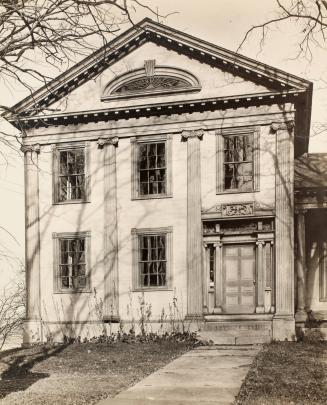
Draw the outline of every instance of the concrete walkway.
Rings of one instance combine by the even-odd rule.
[[[200,347],[183,355],[166,366],[147,377],[134,386],[112,398],[106,399],[98,403],[98,405],[151,405],[155,404],[162,405],[196,405],[232,404],[248,371],[253,359],[260,348],[249,346],[210,346],[208,347]]]

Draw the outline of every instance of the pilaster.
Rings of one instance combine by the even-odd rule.
[[[275,158],[276,184],[276,276],[276,311],[273,323],[273,337],[278,340],[293,339],[295,332],[294,309],[294,246],[293,205],[294,192],[293,187],[294,153],[294,124],[292,121],[281,124],[272,124],[271,127],[272,132],[276,133],[276,154]]]
[[[207,314],[209,311],[209,300],[208,293],[209,295],[210,274],[209,264],[210,260],[210,251],[208,247],[208,244],[204,243],[203,246],[203,266],[204,272],[203,293],[203,313]]]
[[[202,287],[203,283],[202,258],[202,232],[201,209],[201,173],[200,150],[200,141],[203,135],[203,130],[197,130],[193,131],[182,131],[182,140],[187,141],[187,317],[190,319],[202,318],[203,314],[203,294]]]
[[[118,252],[118,241],[117,218],[117,185],[116,162],[116,150],[119,141],[118,137],[113,137],[109,138],[98,138],[98,147],[103,150],[104,180],[104,267],[104,297],[103,320],[111,322],[119,322],[119,297]]]
[[[22,146],[21,150],[24,154],[25,184],[25,255],[26,287],[26,318],[24,322],[23,345],[29,345],[41,342],[42,338],[41,311],[40,304],[41,304],[40,273],[40,246],[39,203],[39,167],[38,156],[40,152],[40,144],[28,146]]]
[[[306,273],[307,275],[306,267],[305,230],[305,210],[299,210],[296,215],[296,225],[297,247],[296,269],[297,285],[297,304],[295,318],[297,322],[306,322],[307,316],[305,309],[305,305]]]
[[[256,242],[257,248],[257,273],[256,277],[257,289],[257,298],[256,313],[264,313],[265,309],[264,308],[264,304],[265,282],[265,274],[264,269],[265,271],[264,262],[264,256],[263,251],[265,243],[263,240],[259,240]]]
[[[223,255],[222,251],[223,245],[220,241],[215,243],[214,242],[215,254],[215,259],[216,257],[215,264],[215,304],[214,313],[221,313],[223,308],[223,281],[222,277],[223,265]]]

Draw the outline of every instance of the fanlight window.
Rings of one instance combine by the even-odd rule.
[[[192,87],[190,83],[183,79],[165,76],[154,76],[152,77],[144,77],[139,79],[133,80],[127,83],[122,85],[112,92],[112,94],[123,94],[141,91],[146,91],[170,89],[178,89]]]
[[[120,98],[125,98],[146,96],[160,94],[168,94],[180,92],[199,91],[201,87],[199,82],[195,76],[187,71],[175,68],[158,66],[152,68],[150,72],[146,65],[145,69],[138,69],[127,73],[114,79],[105,88],[101,100],[103,101]]]

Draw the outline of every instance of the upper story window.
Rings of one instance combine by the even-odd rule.
[[[88,178],[87,171],[88,167],[87,162],[87,148],[83,145],[77,144],[79,145],[60,145],[55,147],[53,151],[53,197],[55,203],[82,202],[87,201],[88,189]]]
[[[146,96],[170,94],[180,92],[199,91],[201,88],[199,81],[193,74],[184,70],[176,68],[163,66],[155,66],[155,60],[146,60],[144,63],[144,68],[134,70],[126,73],[112,80],[105,88],[101,100],[104,101],[114,99]]]
[[[138,146],[138,158],[139,174],[138,172],[139,190],[140,196],[153,195],[157,194],[162,195],[166,194],[166,142],[152,142],[150,143],[140,143]]]
[[[238,135],[224,136],[224,189],[226,190],[253,191],[253,134],[247,134],[245,135]]]
[[[159,135],[154,137],[140,137],[131,139],[132,153],[132,199],[138,199],[170,197],[172,193],[171,190],[171,144],[172,138]]]
[[[222,129],[217,132],[217,193],[228,193],[251,192],[259,190],[259,159],[260,155],[259,144],[259,130],[256,128],[233,128],[229,129]]]

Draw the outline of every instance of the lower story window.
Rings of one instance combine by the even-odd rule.
[[[133,289],[152,289],[169,288],[170,284],[170,276],[169,272],[171,263],[171,228],[158,228],[154,229],[132,229],[132,235],[134,256],[133,261]]]
[[[90,289],[89,274],[89,265],[88,261],[89,257],[89,234],[84,232],[78,233],[70,233],[54,234],[55,248],[55,255],[54,259],[55,269],[55,284],[57,292],[63,292],[86,291]]]

